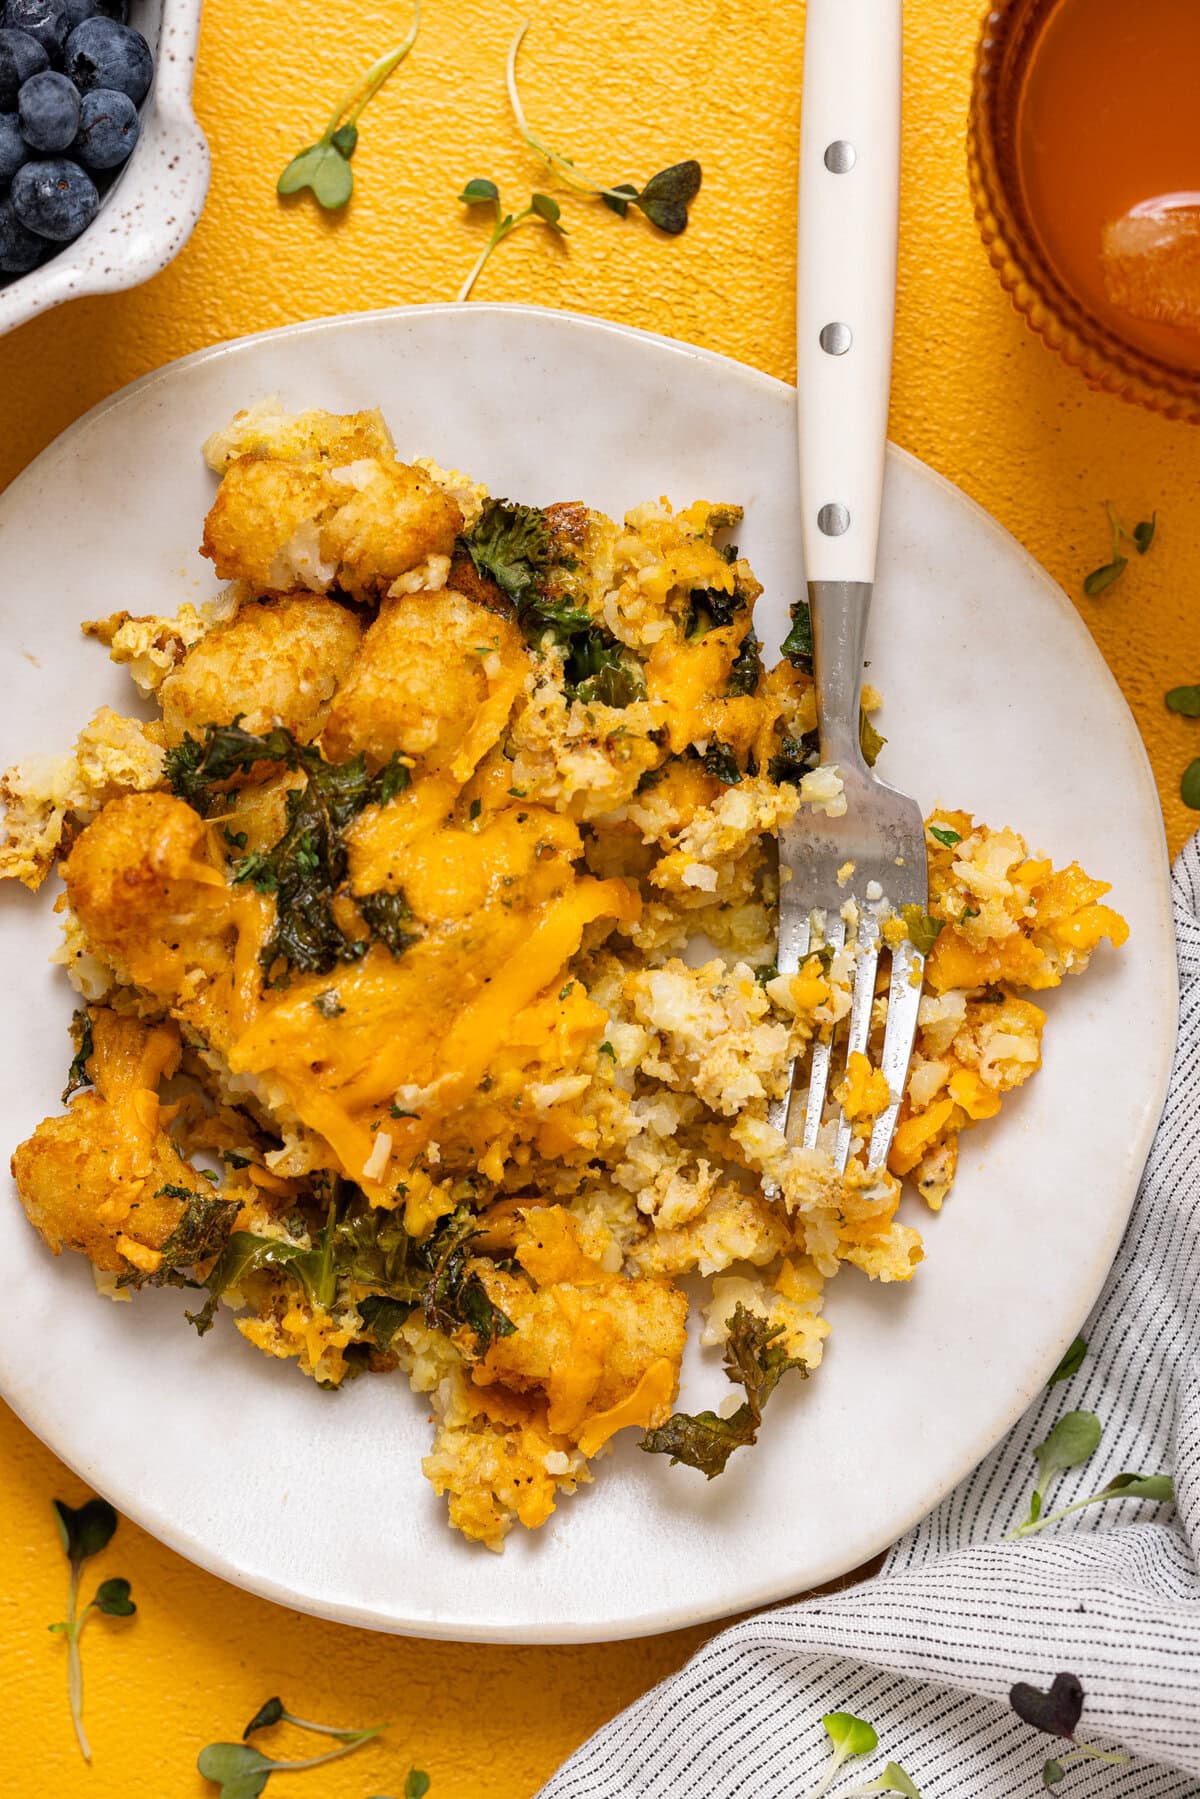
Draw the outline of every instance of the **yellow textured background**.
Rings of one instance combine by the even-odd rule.
[[[6,1414],[0,1422],[0,1650],[8,1721],[0,1754],[0,1786],[15,1799],[211,1793],[192,1770],[199,1745],[236,1731],[264,1697],[279,1690],[299,1712],[345,1724],[394,1719],[385,1743],[317,1775],[278,1778],[269,1790],[338,1799],[400,1793],[410,1756],[433,1775],[433,1799],[527,1799],[575,1743],[689,1654],[706,1632],[593,1648],[504,1650],[373,1637],[265,1605],[195,1570],[126,1523],[94,1573],[128,1575],[142,1610],[129,1625],[94,1620],[85,1639],[88,1721],[96,1753],[90,1772],[77,1760],[66,1712],[61,1645],[44,1630],[62,1611],[66,1569],[53,1540],[48,1500],[83,1492],[57,1460]],[[334,223],[305,202],[281,207],[272,183],[286,157],[317,135],[337,91],[405,28],[406,6],[294,0],[207,0],[195,92],[213,152],[214,178],[205,218],[176,264],[139,291],[62,308],[0,342],[0,485],[88,406],[148,369],[216,340],[318,314],[453,297],[481,241],[482,218],[465,218],[454,197],[469,176],[491,175],[513,201],[543,181],[509,126],[501,92],[502,59],[517,13],[487,0],[426,0],[426,24],[415,53],[365,117],[351,211]],[[963,159],[976,0],[906,0],[908,47],[901,258],[892,435],[991,509],[1075,596],[1084,571],[1108,557],[1103,501],[1110,497],[1129,522],[1160,508],[1157,544],[1102,601],[1079,605],[1136,713],[1159,777],[1173,849],[1194,821],[1177,800],[1178,773],[1200,747],[1200,725],[1165,713],[1163,690],[1200,677],[1200,629],[1194,599],[1200,564],[1191,513],[1200,473],[1200,434],[1091,393],[1017,321],[985,261],[970,212]],[[802,6],[794,0],[533,0],[523,83],[529,117],[584,166],[615,179],[694,154],[706,175],[687,235],[670,243],[593,205],[569,206],[569,246],[525,228],[489,264],[476,297],[573,307],[693,340],[789,379],[794,375],[791,317]],[[994,678],[1018,683],[1024,644]],[[1078,755],[1088,754],[1088,719],[1078,718]],[[214,1454],[213,1479],[238,1478]]]

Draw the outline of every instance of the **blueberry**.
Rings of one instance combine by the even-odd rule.
[[[128,9],[127,0],[65,0],[69,29],[72,30],[85,20],[99,15],[115,19],[123,23],[127,22]]]
[[[17,114],[0,113],[0,190],[7,188],[19,167],[30,158],[31,152],[22,135]]]
[[[81,103],[79,92],[64,74],[46,71],[30,78],[22,87],[19,98],[19,117],[22,134],[32,149],[41,152],[59,152],[70,148],[80,127]]]
[[[139,106],[150,88],[154,65],[149,45],[139,32],[117,21],[98,16],[84,21],[70,33],[66,51],[66,71],[82,94],[98,88],[114,89],[125,94]]]
[[[18,90],[29,77],[49,67],[49,56],[40,43],[23,31],[0,28],[0,110],[7,112],[16,109]]]
[[[5,0],[3,24],[8,27],[23,31],[37,40],[47,53],[52,63],[61,64],[69,29],[65,0]]]
[[[99,207],[99,197],[93,181],[77,163],[65,158],[53,158],[45,161],[27,163],[17,173],[12,184],[11,199],[18,218],[28,229],[57,242],[68,242],[78,237],[94,218]]]
[[[82,102],[79,133],[74,146],[76,157],[88,168],[102,170],[116,168],[128,159],[136,145],[140,132],[138,112],[132,101],[125,95],[114,90],[98,89],[85,96]],[[3,167],[2,154],[0,150],[0,175]]]
[[[25,273],[36,266],[46,248],[45,240],[34,235],[18,220],[10,199],[0,200],[0,271],[11,274]]]

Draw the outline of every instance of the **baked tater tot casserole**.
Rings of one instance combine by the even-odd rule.
[[[776,834],[781,822],[846,806],[837,769],[819,766],[806,608],[799,602],[778,665],[766,667],[753,626],[759,583],[731,540],[742,514],[734,503],[641,504],[618,524],[575,499],[541,509],[509,501],[424,457],[402,463],[380,415],[287,414],[269,404],[239,415],[204,446],[217,482],[202,545],[226,586],[218,600],[162,617],[113,612],[84,626],[154,703],[154,719],[99,710],[69,753],[9,770],[0,872],[33,888],[58,871],[62,968],[79,995],[64,1105],[14,1151],[20,1202],[50,1250],[87,1256],[99,1293],[117,1301],[166,1284],[191,1289],[187,1315],[201,1336],[217,1324],[332,1390],[358,1375],[403,1372],[434,1419],[424,1471],[459,1532],[497,1550],[515,1522],[535,1529],[584,1481],[619,1431],[711,1478],[758,1435],[768,1399],[819,1369],[829,1329],[824,1293],[834,1279],[909,1282],[924,1255],[919,1231],[896,1216],[904,1181],[936,1212],[952,1187],[961,1132],[992,1118],[1041,1062],[1042,995],[1127,933],[1101,882],[952,806],[929,816],[930,910],[882,917],[884,936],[927,951],[917,1042],[887,1170],[865,1167],[865,1140],[890,1095],[875,1065],[888,1001],[876,998],[872,1057],[852,1056],[833,1097],[854,1122],[861,1150],[840,1176],[823,1140],[807,1151],[766,1122],[792,1058],[836,1030],[851,1004],[854,908],[848,949],[816,949],[794,977],[775,972]],[[695,1331],[713,1349],[711,1411],[676,1409],[691,1276],[705,1279]],[[866,688],[861,739],[873,760],[880,695]]]

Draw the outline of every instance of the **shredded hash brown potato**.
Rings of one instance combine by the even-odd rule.
[[[227,592],[172,619],[116,613],[87,627],[161,709],[153,725],[99,711],[69,754],[8,771],[2,872],[34,888],[59,864],[64,966],[82,997],[65,1111],[41,1123],[12,1159],[21,1202],[50,1249],[88,1256],[100,1289],[122,1299],[145,1284],[191,1287],[202,1334],[225,1305],[250,1344],[332,1388],[358,1373],[403,1370],[436,1419],[425,1473],[459,1531],[496,1550],[514,1523],[539,1527],[621,1430],[711,1476],[756,1435],[765,1403],[786,1370],[815,1371],[828,1333],[823,1289],[848,1264],[878,1282],[908,1281],[924,1254],[919,1232],[896,1215],[905,1179],[936,1212],[953,1184],[959,1138],[1039,1068],[1044,1014],[1033,998],[1127,934],[1100,881],[1031,853],[1019,834],[940,808],[928,822],[931,934],[916,1047],[888,1169],[835,1171],[826,1139],[807,1152],[766,1123],[792,1057],[835,1030],[849,1009],[854,952],[816,950],[793,977],[776,974],[774,833],[806,808],[845,809],[838,771],[818,766],[811,663],[795,630],[778,667],[763,670],[752,624],[759,583],[724,537],[741,515],[735,505],[647,503],[617,524],[574,501],[539,511],[495,500],[462,472],[400,461],[379,414],[290,416],[270,404],[239,415],[205,447],[219,484],[202,540]],[[701,1330],[745,1399],[695,1416],[674,1412],[688,1310],[681,1277],[710,1279]],[[869,1057],[853,1056],[836,1090],[862,1145],[890,1096],[876,1065],[888,1006],[882,970]],[[887,942],[913,928],[883,909]]]

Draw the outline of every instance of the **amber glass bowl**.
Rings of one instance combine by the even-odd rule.
[[[1017,163],[1017,113],[1028,63],[1041,31],[1059,0],[996,0],[984,18],[977,52],[968,129],[968,161],[974,207],[987,253],[1015,307],[1033,330],[1096,388],[1105,390],[1171,417],[1200,424],[1200,374],[1159,359],[1126,342],[1093,317],[1060,280],[1044,254],[1023,201]]]

